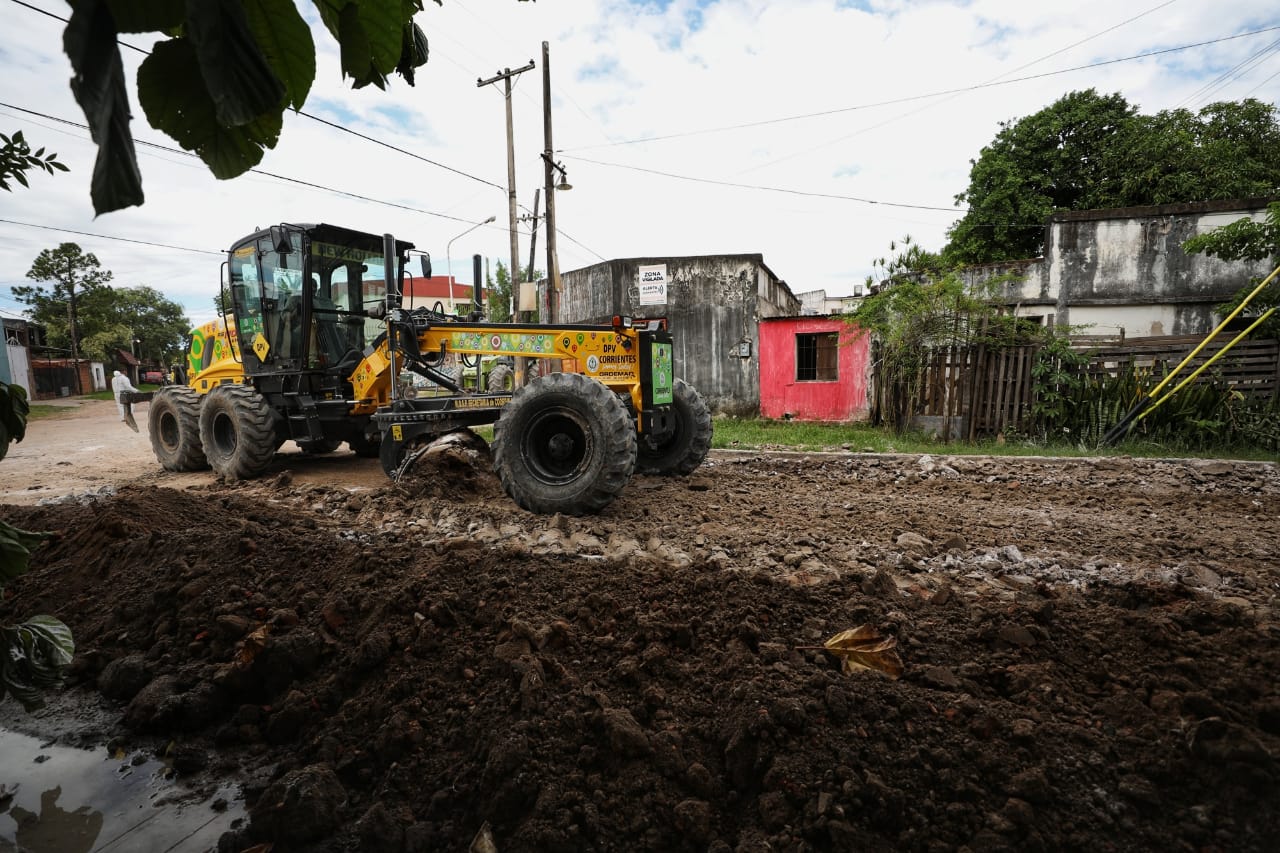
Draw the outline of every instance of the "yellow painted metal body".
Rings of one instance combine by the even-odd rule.
[[[244,373],[239,356],[237,334],[234,316],[228,315],[225,321],[220,317],[191,330],[187,357],[189,386],[201,395],[226,382],[243,383]]]
[[[547,365],[542,371],[577,372],[596,378],[614,391],[628,394],[636,412],[643,410],[638,331],[631,328],[607,329],[581,329],[538,326],[444,324],[430,328],[418,336],[418,349],[423,353],[527,357],[541,360]],[[188,359],[190,386],[201,396],[224,382],[244,382],[234,316],[228,316],[225,322],[219,318],[192,330]],[[359,363],[349,378],[355,392],[351,415],[368,415],[389,404],[392,385],[392,358],[385,340]]]
[[[581,373],[595,378],[616,392],[628,394],[637,413],[643,409],[638,330],[627,328],[612,329],[601,327],[587,329],[485,324],[470,325],[450,323],[432,327],[418,335],[418,348],[423,354],[496,355],[533,358],[555,363],[551,370]],[[371,354],[366,356],[350,377],[356,401],[351,414],[370,414],[390,402],[391,378],[391,356],[385,341]]]

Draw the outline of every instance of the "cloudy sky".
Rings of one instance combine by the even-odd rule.
[[[134,137],[175,150],[139,147],[146,205],[94,218],[88,188],[95,152],[83,118],[69,91],[70,66],[61,50],[62,22],[69,7],[58,0],[0,0],[6,24],[0,34],[0,131],[22,129],[33,146],[54,149],[72,172],[31,176],[32,188],[0,195],[0,316],[21,316],[12,293],[40,251],[71,240],[97,255],[118,286],[151,285],[183,305],[196,323],[211,317],[222,249],[257,228],[283,221],[325,221],[410,240],[433,254],[437,275],[446,271],[446,248],[458,280],[471,282],[471,254],[508,259],[505,120],[500,86],[477,87],[477,80],[536,61],[538,68],[517,78],[513,97],[518,201],[526,215],[543,180],[542,41],[549,43],[555,153],[574,189],[556,195],[561,270],[616,258],[755,252],[795,291],[848,295],[892,242],[908,234],[929,248],[940,248],[959,213],[953,198],[967,187],[969,163],[1005,121],[1033,113],[1072,90],[1118,91],[1145,113],[1254,96],[1274,104],[1280,96],[1280,9],[1273,0],[1077,0],[1071,3],[980,0],[448,0],[419,14],[432,55],[412,89],[396,76],[387,93],[343,85],[333,41],[317,22],[318,76],[303,111],[402,149],[402,154],[301,115],[287,114],[282,140],[253,173],[223,183],[144,121],[131,80],[141,54],[122,50],[130,81]],[[520,258],[528,263],[530,226],[521,223]],[[545,234],[538,233],[537,266],[545,269]],[[155,39],[129,35],[128,43],[148,49]],[[497,222],[462,233],[493,215]]]

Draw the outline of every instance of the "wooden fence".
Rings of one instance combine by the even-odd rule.
[[[1088,371],[1091,376],[1116,375],[1128,370],[1143,372],[1162,377],[1172,370],[1200,344],[1203,337],[1163,337],[1132,339],[1122,345],[1089,346],[1086,350],[1092,355]],[[1197,380],[1224,381],[1234,389],[1253,396],[1274,397],[1280,387],[1280,340],[1245,340],[1233,347],[1210,366]],[[1231,339],[1231,335],[1224,333],[1199,352],[1178,375],[1175,382],[1179,382],[1221,351]]]
[[[872,355],[871,412],[873,422],[893,421],[891,414],[897,406],[898,420],[928,427],[942,436],[970,439],[1028,428],[1035,401],[1035,383],[1032,371],[1040,347],[1036,345],[1005,347],[977,346],[945,346],[928,351],[916,384],[914,400],[905,399],[900,389],[889,388],[883,380],[878,353]],[[1157,376],[1166,375],[1203,341],[1202,337],[1161,337],[1133,339],[1121,344],[1081,339],[1077,348],[1091,355],[1086,371],[1090,376],[1117,375],[1127,370],[1148,371]],[[1225,382],[1243,393],[1274,398],[1280,390],[1280,340],[1245,341],[1236,345],[1197,378],[1197,382],[1212,381]],[[1207,345],[1176,377],[1180,383],[1224,346],[1230,337]]]

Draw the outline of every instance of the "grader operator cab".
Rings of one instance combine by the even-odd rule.
[[[424,307],[405,307],[401,291],[413,244],[330,225],[278,225],[246,237],[230,249],[223,276],[225,314],[193,333],[184,382],[155,391],[147,423],[157,460],[170,471],[210,468],[227,479],[248,479],[264,473],[277,449],[290,438],[310,452],[331,452],[345,442],[358,455],[378,458],[389,477],[401,475],[431,442],[453,431],[493,423],[493,465],[506,492],[522,507],[533,512],[579,514],[599,511],[621,491],[634,471],[685,476],[699,466],[709,450],[712,430],[708,408],[696,390],[673,375],[672,338],[664,323],[615,317],[610,325],[565,324],[556,326],[484,322],[477,313],[463,319]],[[443,366],[455,356],[470,359],[526,357],[536,360],[538,377],[521,388],[471,391]],[[409,374],[420,376],[447,392],[429,396],[407,393]],[[423,255],[423,275],[430,275],[428,258]]]

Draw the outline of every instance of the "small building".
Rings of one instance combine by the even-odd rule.
[[[999,285],[998,298],[1020,316],[1079,329],[1084,334],[1127,338],[1172,335],[1207,335],[1217,324],[1216,308],[1253,280],[1271,272],[1270,262],[1227,261],[1201,254],[1189,255],[1181,249],[1183,241],[1247,217],[1261,222],[1268,204],[1280,199],[1272,197],[1213,201],[1113,209],[1060,212],[1046,223],[1045,257],[969,267],[963,275],[974,286],[1007,274],[1010,280]]]
[[[760,323],[764,318],[799,315],[802,307],[785,282],[776,276],[758,253],[676,257],[650,257],[612,260],[561,274],[562,288],[550,308],[554,323],[608,323],[615,314],[650,319],[665,318],[674,336],[674,357],[678,376],[696,387],[714,412],[749,416],[759,412],[761,397]],[[547,322],[546,281],[540,283],[539,302]]]
[[[839,316],[764,317],[760,323],[760,415],[765,418],[828,421],[864,420],[869,413],[868,392],[870,357],[869,335],[855,329]]]
[[[34,397],[34,380],[30,366],[30,330],[27,321],[20,319],[1,318],[0,325],[3,331],[3,345],[0,349],[0,382],[23,387],[29,398]]]
[[[420,277],[411,277],[403,281],[402,291],[405,306],[433,308],[438,304],[443,309],[442,313],[451,314],[468,313],[473,310],[474,298],[474,285],[461,284],[452,276],[432,276],[428,278]],[[482,288],[481,295],[488,296]]]

